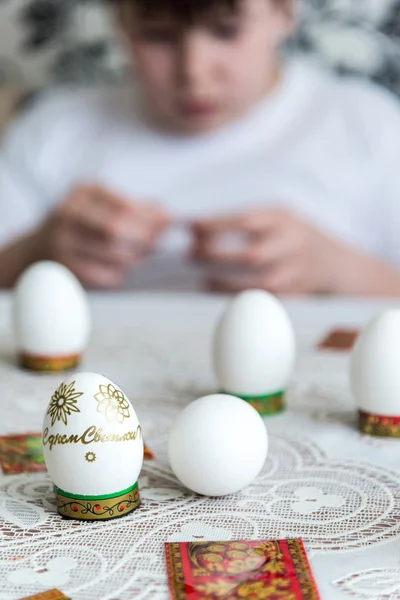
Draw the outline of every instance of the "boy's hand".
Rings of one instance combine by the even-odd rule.
[[[248,288],[262,288],[277,294],[286,293],[300,294],[334,292],[339,268],[347,268],[342,263],[343,254],[341,245],[288,211],[279,209],[264,209],[233,217],[195,222],[192,226],[194,237],[193,257],[198,260],[226,266],[227,275],[217,279],[211,278],[209,282],[213,289],[236,292]],[[223,249],[224,235],[239,234],[242,238],[242,246],[235,250]],[[234,274],[229,275],[232,265],[237,268]]]
[[[64,264],[74,272],[83,283],[91,287],[112,288],[122,285],[133,266],[145,256],[151,252],[156,241],[169,223],[169,218],[161,208],[151,203],[131,203],[99,187],[93,186],[81,186],[74,191],[51,216],[41,230],[41,237],[48,250],[44,253],[51,258]]]

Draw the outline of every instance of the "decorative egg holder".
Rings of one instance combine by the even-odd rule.
[[[79,365],[81,361],[81,355],[77,354],[73,355],[48,357],[44,356],[30,354],[21,352],[19,356],[19,366],[24,369],[35,372],[42,372],[53,373],[69,371],[76,369]]]
[[[103,521],[122,517],[130,513],[139,507],[141,501],[138,484],[138,483],[127,489],[115,494],[93,497],[89,496],[69,494],[56,487],[56,494],[57,510],[61,516],[72,519],[81,520]]]
[[[363,434],[377,437],[396,438],[400,438],[400,417],[389,417],[376,415],[361,411],[359,411],[359,426],[360,430]]]
[[[222,390],[220,393],[236,396],[250,404],[263,417],[276,415],[286,410],[285,391],[278,392],[261,396],[247,396],[231,393],[231,392]]]

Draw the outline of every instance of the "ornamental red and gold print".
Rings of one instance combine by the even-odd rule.
[[[262,541],[199,542],[193,543],[166,543],[166,551],[171,600],[318,600],[319,596],[302,541],[298,539],[292,540]]]
[[[396,417],[381,416],[360,411],[359,414],[359,424],[361,432],[367,435],[392,438],[400,438],[400,417],[396,416]]]
[[[29,433],[21,435],[9,435],[0,437],[0,466],[4,475],[11,475],[23,473],[42,472],[46,471],[42,450],[42,435],[39,433]]]

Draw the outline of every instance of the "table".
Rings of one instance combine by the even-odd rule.
[[[155,461],[145,463],[141,478],[142,508],[124,519],[103,523],[64,522],[56,513],[52,484],[47,474],[0,475],[0,600],[13,600],[56,587],[75,600],[121,599],[162,600],[168,599],[163,550],[163,541],[218,540],[253,538],[303,537],[322,599],[400,599],[400,442],[361,436],[356,427],[356,413],[347,385],[348,355],[316,352],[315,343],[331,325],[361,325],[380,310],[400,303],[351,300],[291,300],[286,303],[298,336],[299,359],[288,397],[288,412],[265,420],[270,436],[270,450],[266,467],[256,482],[239,494],[218,500],[195,496],[180,486],[171,472],[166,457],[167,431],[175,415],[191,400],[216,389],[210,366],[210,338],[215,323],[227,299],[203,295],[91,295],[95,329],[82,369],[101,372],[121,386],[137,410],[148,444],[157,456]],[[15,366],[9,318],[10,298],[5,294],[0,295],[0,434],[39,431],[47,402],[63,378],[58,375],[43,376],[22,372]]]

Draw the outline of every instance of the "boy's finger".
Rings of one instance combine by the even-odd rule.
[[[86,286],[95,289],[113,289],[120,288],[126,280],[126,273],[113,267],[108,267],[89,258],[83,258],[81,257],[76,267],[76,273]]]
[[[284,216],[283,210],[272,209],[264,210],[254,211],[244,214],[227,217],[194,221],[191,225],[193,233],[200,236],[207,235],[213,235],[230,231],[238,231],[245,232],[250,234],[267,232],[282,223]]]
[[[140,244],[145,243],[152,237],[153,233],[161,232],[169,223],[169,217],[158,207],[149,203],[149,205],[135,203],[131,204],[119,204],[106,200],[104,195],[99,199],[95,190],[93,188],[80,190],[75,193],[74,200],[59,208],[59,215],[108,239],[115,240],[123,240]]]
[[[249,265],[252,261],[252,252],[249,250],[244,250],[236,252],[225,252],[202,246],[198,246],[192,250],[191,256],[193,260],[201,262],[219,263],[229,265]]]
[[[78,194],[81,191],[89,197],[94,198],[98,204],[102,204],[111,209],[115,208],[124,211],[128,213],[132,211],[132,202],[122,196],[117,194],[106,188],[98,185],[92,185],[88,186],[84,186],[80,189],[77,190]]]
[[[143,255],[144,251],[143,246],[135,246],[131,244],[111,243],[106,242],[93,237],[73,235],[69,243],[69,248],[71,252],[84,255],[93,260],[105,265],[114,266],[118,268],[127,268],[133,265],[136,260]]]
[[[165,210],[162,206],[155,202],[135,202],[132,206],[132,210],[135,215],[143,220],[153,227],[166,227],[172,223],[172,218]]]
[[[305,292],[303,282],[297,269],[295,264],[286,263],[280,266],[280,268],[271,271],[265,280],[265,284],[271,293],[282,294],[304,294]]]
[[[296,253],[297,249],[296,240],[291,236],[279,231],[275,231],[269,236],[267,236],[253,242],[251,248],[250,258],[252,267],[268,267],[269,269],[290,260]]]
[[[190,227],[193,233],[198,236],[204,236],[215,235],[231,231],[243,231],[245,222],[243,216],[233,216],[235,217],[220,218],[195,221],[190,224]]]
[[[110,224],[113,225],[113,220],[121,214],[120,209],[111,209],[109,203],[100,200],[91,189],[82,188],[74,192],[72,196],[56,210],[56,216],[60,219],[69,222],[75,223],[81,227],[85,227],[97,233],[107,233]]]
[[[171,218],[165,210],[159,203],[152,201],[130,201],[119,196],[114,193],[102,188],[93,187],[91,195],[105,204],[108,209],[112,211],[118,210],[119,214],[128,221],[133,222],[141,221],[155,228],[167,226],[171,222]]]
[[[112,192],[105,188],[98,185],[81,185],[74,189],[64,203],[64,205],[67,209],[71,208],[73,209],[80,206],[82,202],[85,202],[89,199],[95,199],[98,206],[118,208],[122,210],[129,210],[131,205],[130,201]]]
[[[193,249],[192,255],[195,260],[218,263],[229,264],[236,264],[256,268],[265,267],[269,267],[286,259],[295,251],[294,245],[289,237],[282,235],[271,234],[271,236],[262,237],[261,239],[251,239],[243,242],[242,247],[235,249],[219,245],[215,238],[204,239],[196,244]]]
[[[142,233],[138,217],[131,214],[127,215],[125,210],[110,204],[98,201],[93,195],[88,195],[84,192],[80,192],[81,195],[74,196],[77,200],[69,205],[61,208],[58,212],[58,216],[61,220],[64,219],[80,230],[86,229],[105,240],[114,241],[121,241],[142,243]]]

